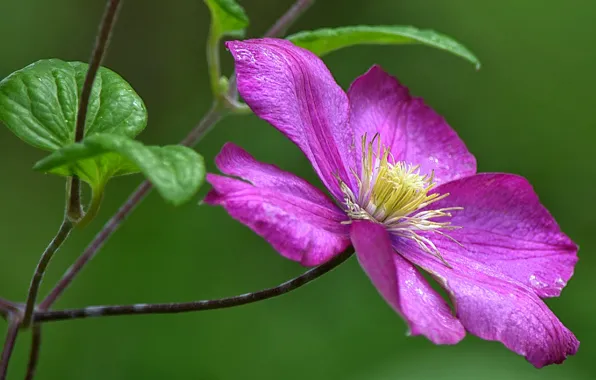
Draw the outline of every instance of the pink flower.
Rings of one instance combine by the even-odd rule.
[[[259,162],[239,147],[227,143],[216,159],[217,166],[226,176],[208,174],[208,181],[214,186],[205,199],[205,203],[223,206],[229,214],[261,235],[283,256],[307,266],[319,265],[329,260],[352,244],[362,267],[385,300],[409,325],[411,335],[423,335],[436,344],[456,344],[469,332],[487,340],[497,340],[538,367],[562,361],[577,351],[579,342],[548,308],[541,298],[558,296],[572,275],[577,258],[577,246],[565,235],[524,178],[512,174],[492,173],[476,174],[476,160],[452,128],[421,99],[411,97],[407,89],[377,66],[355,80],[346,94],[338,85],[322,61],[311,53],[284,40],[261,39],[229,42],[227,46],[235,58],[239,92],[255,113],[281,131],[303,151],[331,195],[332,199],[304,180],[275,166]],[[418,268],[427,271],[448,291],[456,310],[456,314],[420,273]]]

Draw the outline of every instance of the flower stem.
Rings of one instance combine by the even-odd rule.
[[[214,97],[219,98],[223,95],[221,91],[220,79],[221,75],[220,63],[219,44],[221,36],[216,32],[214,24],[212,22],[207,41],[206,53],[210,83]]]
[[[45,250],[41,256],[37,266],[29,288],[22,325],[24,327],[28,327],[31,321],[33,312],[35,308],[38,291],[47,267],[54,254],[67,239],[73,228],[73,223],[67,218],[65,218],[62,223],[57,233]]]
[[[77,228],[81,228],[87,225],[96,217],[101,205],[104,196],[105,184],[101,184],[91,189],[92,192],[91,201],[84,215],[77,224]]]
[[[9,363],[16,341],[20,326],[20,320],[17,318],[11,318],[9,326],[6,335],[5,342],[2,353],[0,361],[0,380],[4,380],[6,379]]]
[[[32,331],[32,340],[29,359],[27,369],[25,380],[33,380],[37,368],[37,364],[39,359],[39,354],[41,346],[41,325],[34,325]]]
[[[170,314],[229,308],[244,305],[279,296],[301,287],[324,275],[344,262],[355,252],[351,247],[328,262],[312,269],[293,279],[274,287],[255,292],[225,298],[181,303],[146,304],[103,306],[93,306],[80,309],[73,309],[54,311],[37,311],[34,317],[36,323],[84,318],[128,315],[151,314]]]

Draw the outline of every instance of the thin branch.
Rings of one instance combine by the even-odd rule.
[[[51,306],[70,284],[87,263],[95,256],[98,251],[126,217],[130,214],[135,207],[148,193],[152,187],[150,182],[146,181],[141,184],[112,218],[108,221],[81,255],[68,270],[63,277],[49,295],[44,299],[40,305],[40,310],[48,310]],[[193,130],[182,140],[181,145],[192,146],[196,145],[212,128],[222,117],[223,113],[219,110],[219,105],[216,103]],[[287,29],[292,22],[312,3],[312,0],[298,0],[295,5],[291,7],[267,33],[269,37],[275,36]],[[236,88],[235,83],[230,88]]]
[[[7,317],[10,313],[20,312],[18,311],[20,310],[18,305],[8,300],[1,298],[0,299],[0,313],[3,317]]]
[[[314,3],[314,0],[297,0],[275,23],[264,35],[266,38],[283,36],[289,27]]]
[[[109,42],[117,14],[120,4],[120,0],[108,0],[100,26],[90,61],[89,66],[82,89],[80,98],[75,131],[75,142],[79,142],[83,140],[85,129],[85,124],[89,101],[94,81],[102,61]]]
[[[80,179],[76,176],[72,176],[67,179],[67,188],[66,192],[67,196],[66,204],[65,219],[67,219],[73,223],[78,223],[83,216],[84,212],[82,207],[81,196],[81,183]]]
[[[100,66],[105,54],[111,35],[120,4],[120,0],[108,0],[104,13],[91,57],[88,70],[85,78],[80,97],[75,130],[75,142],[79,142],[83,140],[85,131],[85,125],[89,101],[95,79]],[[82,217],[83,213],[81,205],[81,182],[79,178],[75,176],[70,179],[70,191],[66,214],[69,219],[75,223],[79,221]]]
[[[35,323],[96,317],[149,314],[170,314],[201,311],[235,307],[256,302],[267,299],[277,297],[297,289],[324,275],[344,262],[355,252],[350,248],[326,263],[312,269],[293,279],[274,287],[251,293],[225,298],[210,300],[204,300],[182,303],[144,304],[105,306],[93,306],[81,309],[73,309],[54,311],[45,311],[35,312]]]
[[[73,228],[72,222],[65,217],[57,233],[46,249],[43,253],[39,261],[30,285],[23,320],[23,326],[28,328],[36,304],[37,296],[45,271],[55,252],[58,250],[68,237]]]
[[[20,320],[17,318],[11,318],[9,326],[6,335],[5,342],[2,354],[0,361],[0,380],[4,380],[6,379],[9,363],[16,341],[20,326]]]
[[[81,92],[77,116],[75,134],[75,142],[80,142],[84,138],[86,117],[90,98],[94,82],[108,46],[120,5],[120,0],[108,0],[100,25],[84,82]],[[23,325],[28,326],[31,318],[31,314],[35,306],[36,297],[43,274],[54,253],[66,238],[72,229],[72,224],[78,223],[82,219],[81,198],[81,183],[79,177],[71,177],[68,186],[68,197],[66,211],[66,215],[58,234],[44,253],[41,258],[31,283]]]
[[[149,193],[152,188],[152,184],[145,179],[137,188],[120,208],[116,214],[106,223],[102,229],[75,262],[67,271],[48,296],[43,300],[39,306],[41,310],[47,310],[67,288],[73,280],[89,261],[93,259],[99,250],[111,235],[137,206]],[[207,113],[198,125],[187,137],[181,144],[188,145],[199,139],[221,118],[221,113],[214,107]]]
[[[35,375],[39,358],[39,354],[41,345],[41,325],[34,325],[32,331],[32,340],[29,359],[27,369],[25,380],[33,380]]]
[[[180,143],[180,144],[188,147],[192,147],[196,145],[217,123],[224,115],[219,106],[216,103],[204,116],[202,120],[196,126]]]
[[[43,300],[39,306],[40,310],[45,310],[49,308],[68,286],[85,265],[92,259],[108,238],[120,225],[133,210],[148,193],[152,186],[150,182],[144,181],[127,200],[113,217],[106,223],[102,229],[75,262],[67,271],[62,278],[47,297]]]

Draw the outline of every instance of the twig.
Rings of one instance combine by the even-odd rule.
[[[4,380],[6,379],[10,358],[13,352],[20,326],[20,320],[17,318],[11,318],[9,326],[6,335],[5,342],[2,354],[0,361],[0,380]]]
[[[39,307],[43,310],[47,310],[64,291],[83,268],[96,254],[106,241],[135,207],[148,193],[152,187],[150,182],[144,181],[128,199],[115,215],[108,221],[82,254],[68,270],[63,277],[52,291],[43,301]],[[181,143],[181,145],[190,146],[196,145],[205,134],[220,120],[223,115],[216,103],[199,123],[187,136]],[[312,0],[298,0],[275,24],[267,33],[271,37],[286,30],[296,19],[312,2]],[[235,83],[231,88],[236,88]]]
[[[0,299],[0,315],[6,317],[12,312],[18,312],[19,310],[19,306],[14,303],[5,299],[1,298]]]
[[[32,340],[29,359],[27,369],[25,380],[33,380],[35,375],[39,358],[39,354],[41,345],[41,325],[34,325],[32,331]]]
[[[149,193],[152,188],[152,184],[145,179],[137,188],[125,202],[114,216],[106,223],[102,229],[75,262],[67,271],[48,296],[43,300],[39,306],[41,310],[47,310],[66,289],[72,281],[88,262],[92,260],[99,250],[111,235],[134,209]],[[221,116],[220,112],[214,107],[207,113],[198,125],[187,137],[183,142],[184,146],[195,140],[200,138],[205,133],[218,121]]]
[[[43,253],[41,257],[30,285],[23,322],[23,326],[29,326],[36,301],[39,288],[45,271],[54,254],[67,238],[73,228],[73,224],[78,222],[82,216],[80,196],[81,194],[80,181],[77,177],[71,177],[68,187],[69,198],[67,202],[66,214],[58,233]],[[77,116],[75,132],[75,142],[82,141],[85,131],[85,124],[89,101],[94,82],[108,45],[120,4],[120,0],[108,0],[95,43],[84,82],[82,87]]]
[[[275,23],[264,35],[264,37],[276,37],[284,35],[288,28],[310,7],[314,2],[314,0],[297,0]]]
[[[33,312],[35,308],[39,288],[48,265],[54,254],[60,247],[68,237],[73,228],[72,222],[66,218],[65,218],[62,223],[59,230],[54,238],[43,253],[39,261],[30,285],[22,324],[25,328],[29,326]]]
[[[88,70],[85,78],[80,97],[75,130],[75,142],[79,142],[83,140],[85,132],[85,125],[89,101],[95,79],[100,66],[105,54],[109,42],[120,4],[120,0],[108,0],[104,13],[91,57]],[[69,200],[67,204],[67,210],[66,214],[70,220],[76,223],[82,218],[83,212],[81,206],[81,183],[79,178],[75,176],[70,179],[71,182]]]
[[[36,312],[34,317],[36,323],[84,318],[144,314],[168,314],[201,311],[235,307],[279,296],[292,291],[309,283],[330,271],[345,261],[353,254],[354,250],[350,248],[326,263],[312,269],[293,279],[274,287],[251,293],[225,298],[210,300],[204,300],[182,303],[144,304],[105,306],[93,306],[80,309],[74,309],[54,311],[44,311]]]
[[[89,261],[94,257],[97,252],[103,245],[111,234],[117,229],[122,222],[148,193],[152,186],[150,182],[144,181],[121,207],[118,211],[104,226],[94,239],[87,247],[83,253],[67,271],[62,278],[47,297],[43,300],[39,306],[40,310],[45,310],[49,308],[68,286],[74,278]]]
[[[89,66],[81,92],[77,117],[75,133],[75,142],[79,142],[83,140],[85,129],[85,124],[89,100],[92,90],[93,84],[107,48],[114,25],[116,17],[120,4],[120,0],[108,0],[100,26],[90,61]]]

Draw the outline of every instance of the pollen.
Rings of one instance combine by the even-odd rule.
[[[432,209],[428,206],[447,197],[448,193],[440,194],[436,192],[431,192],[436,186],[434,179],[434,172],[427,174],[421,174],[419,165],[415,165],[401,161],[396,161],[388,148],[382,145],[380,137],[377,133],[369,143],[365,134],[362,138],[362,158],[360,175],[353,170],[351,171],[357,180],[358,190],[356,195],[345,183],[340,180],[340,185],[345,196],[344,200],[348,216],[353,220],[370,220],[384,225],[388,231],[394,235],[413,240],[426,252],[437,257],[446,264],[435,245],[429,237],[430,233],[435,233],[454,240],[444,232],[458,227],[453,225],[446,219],[452,216],[451,211],[463,209],[458,207]],[[441,217],[441,221],[435,220]]]

